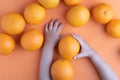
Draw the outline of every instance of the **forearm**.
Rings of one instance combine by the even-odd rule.
[[[45,42],[43,47],[41,59],[40,68],[40,73],[39,80],[51,80],[50,73],[50,69],[53,58],[53,54],[54,48],[56,45],[59,39],[59,34],[63,26],[63,23],[60,23],[58,19],[56,20],[52,20],[49,24],[47,23],[45,27]]]
[[[102,80],[118,80],[118,77],[117,76],[108,65],[109,64],[106,64],[104,60],[95,52],[91,53],[94,55],[90,56],[90,58],[96,67],[100,75]]]
[[[53,51],[54,48],[55,47],[49,44],[46,44],[43,48],[42,53],[40,67],[40,80],[51,80],[50,75],[50,68],[52,61],[53,57],[53,53],[54,49]]]

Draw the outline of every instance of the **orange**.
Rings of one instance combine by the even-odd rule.
[[[60,40],[59,44],[58,45],[58,49],[60,54],[62,58],[67,59],[71,59],[76,55],[79,53],[80,49],[80,45],[76,39],[72,38],[72,36],[68,35],[66,36]]]
[[[72,67],[69,61],[68,60],[60,59],[56,61],[52,64],[51,71],[52,80],[73,80],[73,78],[74,72]]]
[[[60,0],[38,0],[38,1],[43,7],[48,8],[54,8],[58,6],[60,2]]]
[[[25,25],[25,21],[23,17],[18,13],[9,13],[7,14],[2,17],[1,24],[3,30],[7,33],[12,35],[16,35],[21,33],[24,29]]]
[[[35,29],[32,30],[28,30],[30,31],[25,32],[21,38],[21,44],[24,49],[29,51],[33,51],[38,49],[41,48],[41,47],[43,43],[43,35],[37,30],[33,30]]]
[[[78,5],[74,6],[68,11],[66,16],[67,20],[72,26],[79,27],[85,25],[88,21],[90,17],[90,13],[88,9],[85,7],[81,5]]]
[[[6,34],[2,33],[0,33],[0,54],[5,54],[5,55],[9,54],[13,51],[15,47],[15,43],[14,39],[10,36]]]
[[[32,3],[30,4],[25,8],[24,13],[25,20],[30,24],[34,24],[35,25],[41,23],[45,17],[46,13],[45,9],[43,7],[36,3]]]
[[[108,34],[115,38],[120,38],[120,20],[116,20],[118,19],[114,20],[111,20],[113,21],[109,22],[106,28]]]
[[[81,1],[82,0],[64,0],[65,4],[69,6],[71,6],[79,4]]]
[[[96,5],[95,5],[92,11],[93,17],[95,20],[96,21],[99,23],[104,24],[105,24],[112,20],[113,16],[114,16],[114,12],[111,6],[105,3],[101,3]]]

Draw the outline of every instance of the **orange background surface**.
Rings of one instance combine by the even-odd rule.
[[[45,23],[50,21],[53,18],[58,18],[65,23],[65,25],[61,33],[61,34],[76,33],[82,36],[98,53],[111,67],[116,73],[119,77],[120,79],[120,39],[116,39],[111,37],[106,33],[105,29],[105,25],[102,25],[97,23],[91,18],[87,24],[82,27],[78,28],[71,27],[66,21],[65,17],[66,11],[71,7],[66,6],[62,0],[60,4],[57,8],[53,9],[47,9],[47,14],[44,20],[41,24],[37,25],[32,25],[26,24],[25,31],[29,30],[30,29],[37,29],[43,33]],[[41,51],[39,50],[31,52],[25,50],[21,47],[19,43],[19,39],[21,35],[17,36],[12,36],[15,38],[16,42],[16,47],[12,54],[8,55],[0,55],[0,80],[38,80],[39,74],[39,66]],[[75,73],[74,78],[73,80],[100,80],[100,78],[96,69],[92,63],[88,58],[84,58],[82,59],[76,60],[72,60],[71,63],[74,69]],[[37,0],[0,0],[0,20],[3,15],[9,12],[18,12],[22,14],[25,7],[27,5],[32,2],[34,2]],[[114,19],[120,19],[120,0],[83,0],[82,3],[82,5],[84,5],[91,10],[94,5],[98,3],[102,3],[104,2],[109,4],[113,7],[115,14]],[[54,56],[55,55],[54,59],[60,58],[59,57],[59,55],[56,47]],[[1,28],[0,26],[0,32],[3,32]]]

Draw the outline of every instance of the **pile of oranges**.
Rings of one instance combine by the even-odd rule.
[[[24,10],[24,15],[22,15],[19,13],[13,12],[6,14],[2,17],[1,24],[1,26],[3,30],[5,33],[0,33],[0,54],[10,54],[15,48],[15,42],[13,38],[9,35],[14,35],[16,36],[22,33],[25,27],[25,22],[30,23],[28,24],[35,25],[41,23],[44,19],[46,15],[46,9],[49,8],[51,9],[56,7],[59,5],[60,1],[61,0],[36,0],[39,2],[32,3],[26,6]],[[67,60],[71,59],[80,52],[80,44],[75,39],[68,35],[69,36],[67,36],[60,40],[58,47],[59,51],[60,54],[63,59],[58,60],[55,62],[53,64],[51,68],[51,75],[53,79],[54,80],[72,80],[73,74],[74,73],[71,65],[69,61]],[[118,19],[113,19],[114,15],[114,13],[113,8],[109,5],[105,3],[101,3],[94,6],[91,13],[95,21],[101,24],[107,24],[106,29],[107,33],[113,37],[116,38],[120,38],[120,20]],[[89,9],[79,3],[81,3],[81,0],[64,0],[65,4],[72,7],[67,11],[66,16],[66,21],[74,27],[79,27],[85,25],[89,21],[90,17],[90,13]],[[21,45],[25,50],[32,51],[40,49],[42,45],[44,40],[43,36],[41,32],[35,29],[33,29],[24,33],[21,37],[20,41]],[[65,44],[67,45],[64,45]]]

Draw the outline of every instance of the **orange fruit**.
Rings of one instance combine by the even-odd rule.
[[[69,6],[71,6],[79,4],[81,1],[82,0],[64,0],[65,4]]]
[[[54,8],[58,6],[60,2],[60,0],[38,0],[38,1],[43,7],[48,8]]]
[[[6,34],[2,33],[0,33],[0,54],[5,54],[5,55],[9,54],[13,51],[15,47],[15,43],[14,39],[10,36]]]
[[[85,7],[81,5],[78,5],[74,6],[68,11],[66,16],[67,20],[72,26],[79,27],[85,25],[88,21],[90,17],[90,13],[88,9]]]
[[[16,35],[21,33],[24,29],[25,25],[25,21],[23,17],[18,13],[9,13],[7,14],[2,17],[1,24],[3,30],[7,33],[12,35]]]
[[[52,80],[73,80],[73,78],[74,72],[72,67],[69,61],[68,60],[60,59],[56,61],[52,64],[51,71]]]
[[[25,8],[24,13],[25,20],[30,24],[35,24],[33,25],[41,23],[45,17],[46,13],[45,9],[43,7],[36,3],[32,3],[30,4]]]
[[[62,58],[67,59],[71,59],[76,55],[79,53],[80,49],[80,45],[78,41],[71,36],[69,35],[66,36],[60,40],[60,41],[58,45],[58,49],[60,54]]]
[[[31,30],[30,30],[24,33],[21,38],[21,46],[26,50],[33,51],[38,49],[41,48],[41,47],[43,43],[43,35],[37,30],[33,30],[35,29]]]
[[[118,19],[114,20],[113,20],[109,22],[106,28],[108,34],[115,38],[120,38],[120,20],[116,20]]]
[[[114,16],[114,12],[111,6],[105,3],[101,3],[96,5],[95,5],[92,11],[93,17],[95,20],[96,21],[99,23],[104,24],[105,24],[112,20],[113,16]]]

